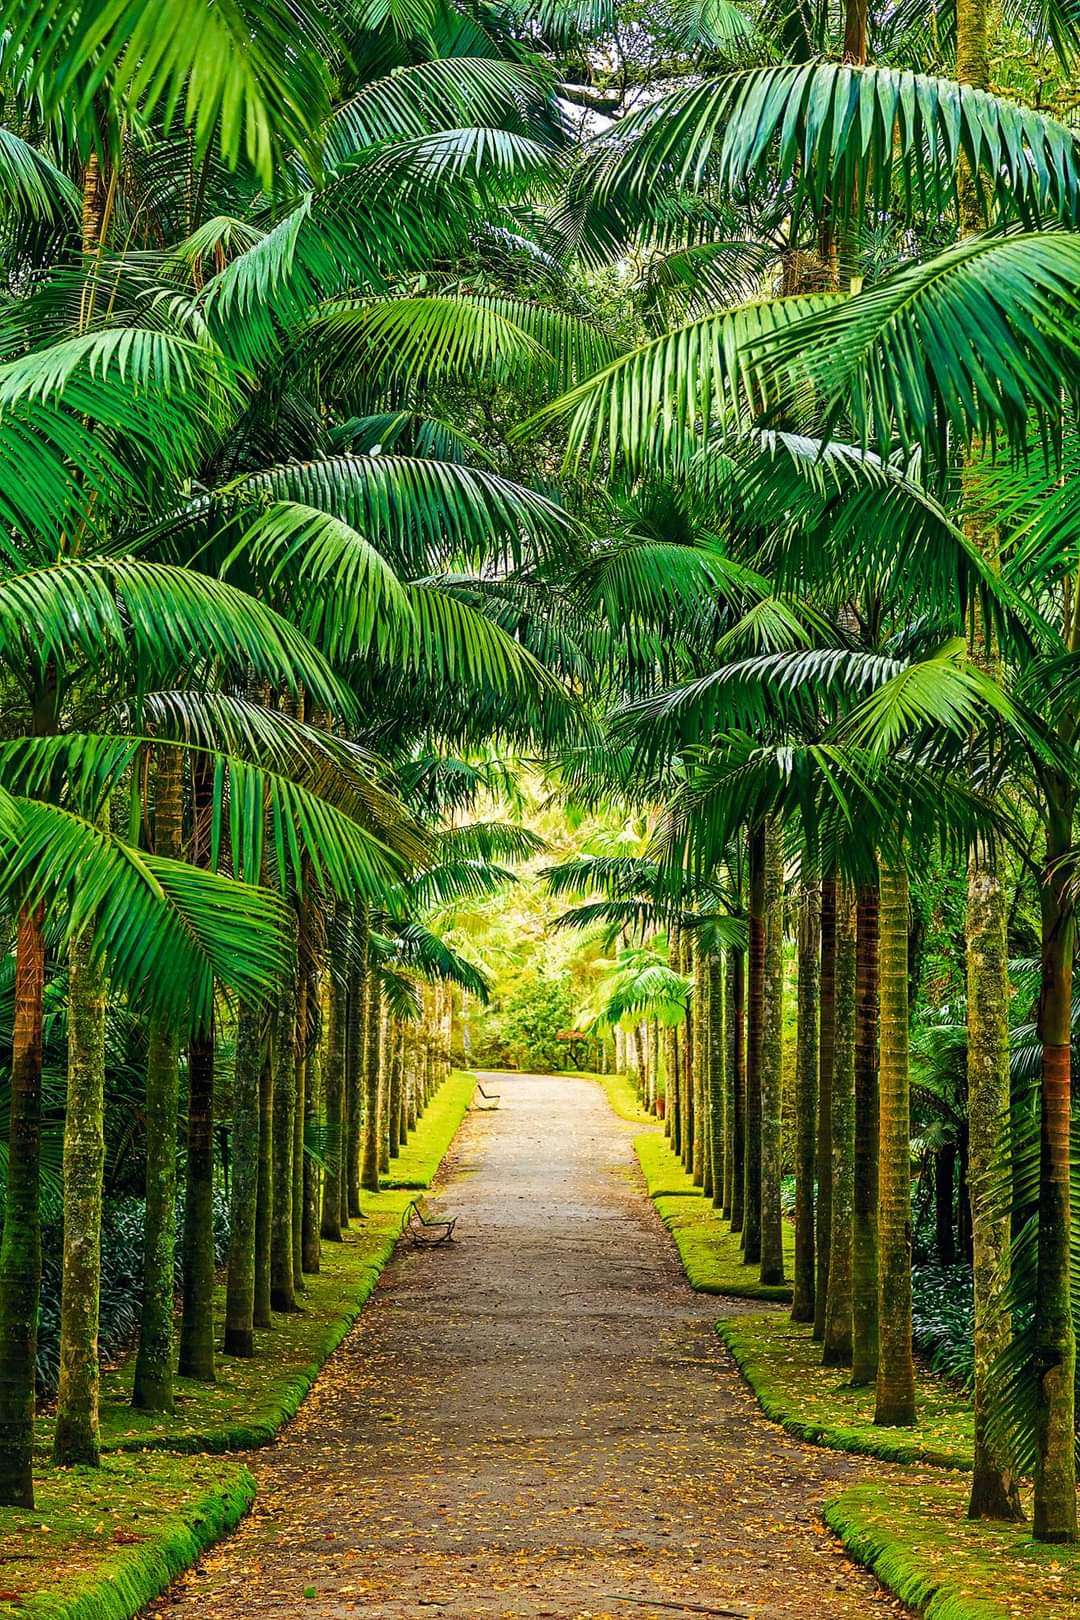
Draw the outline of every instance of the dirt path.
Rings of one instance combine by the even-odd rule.
[[[716,1310],[686,1286],[673,1248],[638,1184],[630,1128],[615,1120],[598,1088],[578,1080],[498,1076],[501,1111],[470,1114],[441,1183],[442,1203],[458,1215],[460,1242],[448,1250],[402,1254],[388,1269],[370,1306],[282,1440],[253,1459],[260,1491],[252,1518],[156,1607],[158,1617],[241,1620],[298,1616],[417,1620],[417,1616],[677,1620],[698,1614],[843,1620],[903,1612],[839,1553],[816,1517],[829,1488],[869,1472],[853,1459],[801,1446],[764,1421],[710,1328]]]

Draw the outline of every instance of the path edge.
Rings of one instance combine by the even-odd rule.
[[[257,1481],[247,1467],[239,1464],[232,1478],[206,1492],[191,1506],[177,1514],[172,1525],[137,1549],[118,1554],[86,1576],[72,1578],[68,1591],[40,1591],[20,1600],[19,1613],[31,1620],[131,1620],[218,1541],[234,1529],[254,1504]]]

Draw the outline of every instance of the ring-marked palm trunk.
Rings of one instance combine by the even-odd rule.
[[[771,816],[766,825],[763,878],[764,940],[763,981],[763,1012],[761,1062],[761,1231],[760,1276],[763,1284],[774,1285],[784,1282],[784,1266],[781,1197],[782,1060],[783,1054],[783,932],[784,872],[781,830],[778,819]]]
[[[838,884],[835,873],[828,873],[822,881],[820,925],[821,945],[820,970],[818,1094],[816,1159],[817,1167],[817,1205],[815,1213],[815,1264],[816,1274],[813,1331],[814,1340],[824,1340],[831,1250],[833,1153],[832,1138],[832,1088],[835,1054],[836,974],[836,915]]]
[[[879,1122],[878,1075],[878,892],[876,883],[860,885],[857,906],[856,1029],[854,1115],[852,1263],[852,1383],[869,1384],[876,1379],[878,1356],[878,1258],[877,1235]]]
[[[223,1347],[226,1354],[246,1358],[254,1356],[255,1230],[258,1189],[259,1147],[259,1085],[264,1056],[264,1018],[252,1009],[241,1008],[237,1020],[233,1091],[232,1170],[230,1193],[230,1231],[226,1290],[226,1309]]]
[[[908,975],[909,907],[907,869],[882,860],[880,868],[879,1012],[879,1110],[880,1120],[878,1241],[879,1253],[879,1354],[876,1390],[875,1424],[909,1426],[916,1420],[912,1350],[911,1219]]]
[[[183,1293],[178,1369],[186,1377],[212,1382],[216,1377],[213,1314],[215,1259],[213,1209],[213,1148],[215,1041],[212,1015],[209,1026],[192,1037],[188,1049],[188,1118],[184,1220],[182,1245]]]
[[[269,1328],[273,1326],[271,1299],[274,1146],[273,1141],[274,1101],[274,1075],[276,1031],[272,1023],[264,1046],[259,1078],[259,1124],[255,1238],[255,1277],[254,1324],[256,1328]]]
[[[833,1055],[830,1095],[832,1175],[829,1268],[825,1313],[823,1365],[850,1366],[852,1350],[852,1240],[856,942],[856,911],[854,894],[847,882],[837,885],[835,920],[835,973]]]
[[[709,1127],[708,1086],[708,979],[705,953],[700,944],[696,944],[693,953],[695,991],[693,1048],[695,1069],[695,1116],[698,1128],[695,1133],[693,1156],[693,1178],[696,1185],[701,1186],[704,1196],[711,1198],[712,1187],[711,1158],[708,1149]]]
[[[69,952],[67,1097],[65,1116],[63,1162],[64,1216],[59,1385],[52,1457],[59,1466],[98,1465],[100,1458],[99,1403],[100,1380],[98,1347],[103,1189],[105,1154],[104,1114],[106,986],[102,964],[94,958],[89,932],[73,942]]]
[[[274,1185],[271,1242],[271,1308],[279,1313],[296,1310],[293,1251],[293,1210],[297,1043],[297,981],[298,967],[295,911],[289,909],[293,927],[288,961],[275,1012],[273,1111],[273,1165]]]
[[[724,1023],[725,1003],[725,986],[722,956],[718,950],[709,952],[707,961],[708,1003],[708,1081],[710,1116],[709,1140],[712,1177],[712,1201],[715,1208],[723,1209],[725,1190],[725,1152],[726,1132],[725,1109],[726,1083],[726,1048]]]
[[[759,1264],[761,1256],[761,1170],[762,1048],[764,1005],[765,947],[765,827],[761,825],[751,830],[749,841],[749,905],[748,998],[744,1164],[744,1200],[742,1242],[744,1261],[749,1264]]]
[[[346,1154],[345,1059],[347,1016],[347,985],[331,967],[327,996],[327,1032],[325,1065],[323,1080],[327,1149],[327,1166],[324,1179],[321,1237],[332,1242],[342,1242],[343,1232],[341,1217],[342,1191],[346,1175]]]
[[[1007,911],[1005,888],[986,852],[978,852],[969,860],[966,913],[969,1167],[972,1210],[974,1318],[974,1465],[968,1517],[1017,1521],[1023,1517],[1017,1481],[1006,1449],[990,1421],[990,1369],[1011,1340],[1011,1320],[1002,1300],[1009,1262],[1010,1222],[1008,1213],[995,1208],[988,1192],[1009,1126],[1010,1090],[1008,1016]],[[951,1174],[948,1211],[951,1237]]]
[[[33,1446],[37,1325],[42,1261],[39,1192],[43,1044],[44,942],[42,909],[22,909],[17,925],[8,1174],[5,1195],[3,1235],[0,1244],[0,1505],[34,1507]]]
[[[361,1143],[363,1104],[363,1073],[366,1036],[369,938],[365,908],[358,908],[354,915],[354,948],[357,958],[350,966],[348,985],[348,1015],[346,1045],[346,1122],[348,1147],[346,1156],[348,1213],[351,1217],[360,1215]]]
[[[1074,916],[1068,892],[1069,874],[1065,862],[1071,846],[1075,791],[1072,784],[1056,778],[1047,784],[1048,814],[1045,867],[1041,887],[1042,930],[1039,1028],[1042,1050],[1040,1153],[1040,1190],[1035,1320],[1036,1455],[1033,1527],[1037,1540],[1060,1543],[1078,1538],[1074,1436],[1075,1369],[1076,1351],[1071,1308],[1070,1241],[1071,1013]]]
[[[398,1156],[400,1143],[400,1124],[402,1108],[402,1072],[401,1029],[397,1018],[388,1021],[389,1077],[389,1101],[388,1140],[389,1156],[391,1160]]]
[[[379,1174],[388,1174],[390,1169],[390,1105],[391,1061],[390,1022],[387,1008],[380,1006],[378,1108]]]
[[[377,973],[369,973],[363,1077],[363,1146],[361,1166],[361,1185],[367,1191],[378,1192],[380,1187],[379,1164],[379,1100],[381,1013],[381,996]]]
[[[315,1011],[315,1021],[309,1032],[305,1066],[304,1119],[305,1140],[313,1144],[322,1118],[322,1053],[324,1045],[325,1011],[321,993],[322,981],[314,960],[309,969],[308,1006]],[[317,1274],[321,1266],[321,1249],[320,1236],[322,1185],[319,1158],[314,1152],[305,1152],[303,1156],[303,1193],[301,1258],[304,1273]]]
[[[820,887],[809,880],[801,886],[797,949],[797,1028],[795,1090],[795,1219],[793,1300],[791,1317],[794,1322],[813,1323],[815,1311],[815,1177],[818,1075],[818,1016],[820,953]]]
[[[146,1195],[139,1341],[134,1369],[133,1404],[140,1409],[169,1412],[173,1410],[173,1358],[174,1264],[176,1241],[177,1121],[179,1098],[179,1041],[175,1029],[164,1019],[154,1018],[150,1026],[146,1078]],[[179,750],[164,747],[157,752],[154,813],[155,853],[178,859],[182,852],[183,812],[183,765]]]
[[[745,1011],[746,989],[746,954],[742,949],[732,952],[731,1048],[731,1101],[732,1105],[731,1148],[731,1202],[730,1227],[733,1234],[742,1232],[745,1204],[745,1131],[746,1109],[746,1030]]]

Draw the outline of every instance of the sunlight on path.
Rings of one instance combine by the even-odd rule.
[[[260,1495],[252,1518],[159,1605],[155,1614],[216,1620],[298,1615],[413,1620],[420,1616],[672,1619],[697,1614],[837,1620],[904,1613],[843,1557],[816,1518],[820,1501],[838,1484],[888,1471],[798,1445],[763,1421],[711,1330],[717,1303],[690,1292],[671,1245],[637,1183],[628,1127],[615,1120],[598,1088],[583,1080],[485,1075],[503,1096],[499,1112],[470,1114],[440,1189],[444,1208],[457,1214],[459,1241],[452,1249],[403,1254],[388,1268],[365,1315],[323,1375],[300,1416],[275,1447],[255,1455]]]

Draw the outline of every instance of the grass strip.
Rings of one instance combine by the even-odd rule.
[[[215,1542],[236,1526],[255,1498],[255,1481],[249,1470],[235,1463],[205,1457],[108,1457],[99,1469],[44,1469],[37,1482],[35,1510],[0,1509],[0,1545],[4,1564],[0,1573],[0,1618],[7,1620],[130,1620]]]
[[[1080,1551],[1034,1542],[1028,1524],[1008,1525],[966,1519],[968,1483],[913,1480],[898,1484],[876,1482],[851,1487],[825,1504],[824,1520],[853,1557],[870,1569],[886,1588],[927,1620],[1044,1620],[1080,1611]]]
[[[561,1077],[590,1080],[602,1088],[612,1109],[618,1117],[630,1123],[658,1127],[658,1121],[642,1106],[632,1081],[626,1074],[603,1074],[585,1071],[572,1071]]]
[[[799,1440],[892,1462],[965,1470],[972,1466],[973,1416],[970,1405],[944,1381],[922,1373],[917,1378],[918,1423],[911,1429],[878,1428],[873,1421],[875,1394],[873,1386],[852,1387],[847,1370],[822,1367],[820,1345],[813,1340],[809,1326],[793,1323],[783,1313],[726,1319],[716,1328],[766,1415]]]

